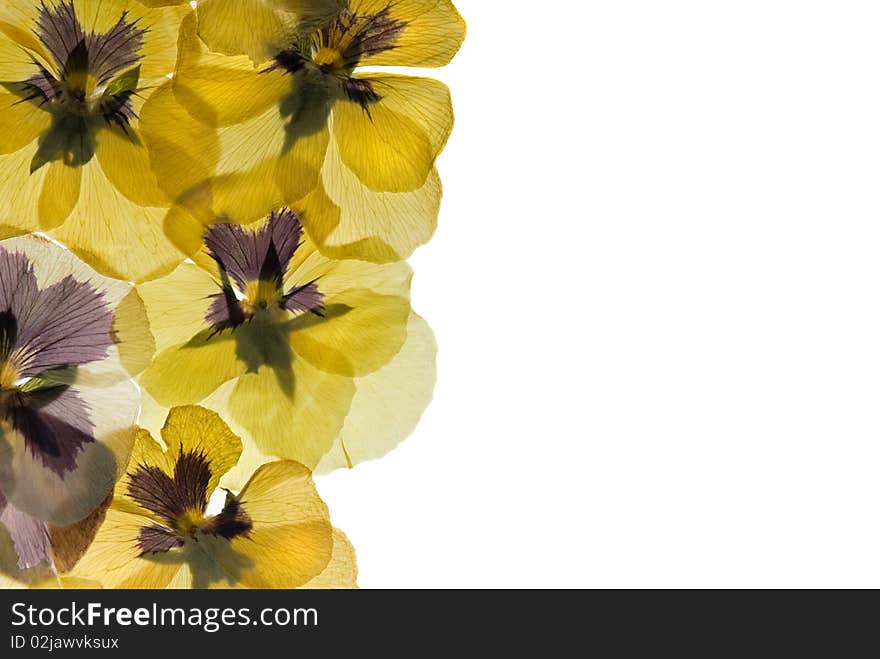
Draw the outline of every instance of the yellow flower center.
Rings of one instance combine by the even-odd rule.
[[[9,361],[3,361],[0,365],[0,390],[13,389],[19,377],[19,371],[13,363]]]
[[[249,282],[244,294],[244,298],[241,303],[245,312],[252,314],[261,309],[265,310],[277,304],[281,300],[282,294],[274,281],[267,281],[261,279]]]
[[[341,52],[337,48],[329,47],[321,47],[314,56],[313,60],[316,65],[325,71],[345,69],[345,61]]]
[[[178,517],[175,523],[175,527],[177,531],[184,535],[190,536],[194,535],[196,531],[201,530],[206,520],[204,515],[200,511],[193,509],[187,509]]]

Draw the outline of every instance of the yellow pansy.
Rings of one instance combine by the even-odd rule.
[[[187,254],[194,250],[202,227],[219,216],[246,225],[284,204],[300,211],[307,233],[326,256],[384,262],[404,259],[434,234],[442,189],[434,164],[451,132],[453,117],[449,90],[437,80],[364,70],[373,66],[435,67],[448,63],[462,43],[466,27],[450,0],[351,0],[319,28],[310,31],[294,19],[282,42],[264,35],[257,48],[251,24],[226,18],[223,53],[248,52],[238,56],[217,53],[215,35],[205,33],[218,17],[207,18],[208,7],[230,3],[216,0],[215,5],[199,4],[197,17],[189,17],[182,29],[177,74],[144,108],[142,124],[161,187],[179,203],[166,220],[167,235]],[[252,0],[255,5],[271,4],[277,14],[282,4]],[[168,116],[187,118],[169,121]]]
[[[40,230],[49,232],[102,274],[127,280],[143,280],[171,270],[183,257],[163,233],[163,220],[171,200],[157,185],[140,131],[139,116],[144,99],[174,71],[180,22],[191,10],[187,7],[148,8],[135,0],[17,0],[0,6],[0,179],[4,192],[0,199],[0,237]]]
[[[185,263],[167,277],[138,286],[157,342],[157,358],[139,379],[145,392],[160,408],[199,403],[218,411],[247,440],[243,471],[272,458],[292,459],[314,468],[338,441],[349,413],[360,398],[381,399],[381,387],[360,389],[362,383],[397,380],[386,391],[400,407],[387,417],[363,416],[372,425],[352,432],[360,443],[368,443],[371,436],[389,448],[409,432],[430,398],[433,381],[433,342],[429,331],[411,312],[409,298],[411,271],[405,263],[381,264],[325,258],[303,232],[295,214],[282,208],[254,227],[215,223],[205,234],[203,251],[196,255],[196,263]],[[397,387],[412,389],[413,396],[396,395]],[[409,351],[410,339],[425,347]]]
[[[242,442],[215,413],[200,407],[173,408],[162,431],[163,447],[144,430],[139,433],[126,476],[118,485],[105,519],[88,551],[70,573],[73,577],[98,581],[107,588],[248,588],[353,587],[356,569],[354,556],[344,535],[333,530],[326,507],[316,492],[309,469],[289,460],[262,465],[237,495],[227,491],[222,507],[213,515],[208,510],[209,501],[224,473],[238,462]]]

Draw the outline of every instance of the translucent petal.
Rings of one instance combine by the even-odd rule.
[[[356,556],[354,548],[343,532],[333,528],[333,549],[330,561],[321,573],[303,586],[304,589],[356,589],[358,572]]]
[[[405,28],[392,49],[364,58],[360,63],[364,66],[389,66],[438,67],[447,64],[458,51],[465,38],[466,28],[464,21],[450,0],[398,0],[394,2],[387,0],[351,0],[351,11],[361,14],[377,13],[390,6],[391,18],[407,23]]]
[[[412,433],[432,399],[436,377],[436,343],[429,325],[414,312],[409,319],[406,344],[390,363],[373,373],[355,380],[356,393],[339,438],[317,466],[316,473],[326,473],[339,468],[351,468],[362,462],[377,459],[387,454]]]
[[[365,375],[385,365],[398,353],[406,339],[406,325],[410,311],[409,300],[400,297],[379,295],[368,289],[351,289],[326,300],[325,318],[304,317],[295,321],[290,340],[294,352],[322,370],[328,372],[352,377]]]

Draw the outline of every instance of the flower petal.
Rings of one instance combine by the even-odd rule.
[[[185,257],[165,236],[163,222],[167,209],[157,207],[144,207],[137,205],[117,190],[95,158],[83,167],[79,202],[65,223],[51,232],[52,236],[64,244],[100,273],[128,281],[140,282],[160,276],[172,269]]]
[[[305,316],[294,320],[290,341],[294,352],[322,370],[351,377],[366,375],[384,366],[398,353],[406,339],[406,325],[410,310],[409,301],[403,297],[379,295],[368,289],[351,289],[326,300],[324,317]]]
[[[333,531],[326,506],[317,494],[309,469],[295,462],[284,461],[267,464],[259,468],[239,495],[243,507],[255,524],[249,535],[236,538],[230,543],[234,552],[250,559],[250,565],[240,568],[238,580],[248,588],[297,588],[319,575],[327,566],[333,551]]]
[[[145,305],[149,321],[149,325],[156,340],[157,349],[161,351],[185,343],[208,327],[205,322],[211,303],[211,296],[219,291],[219,285],[211,275],[203,269],[185,262],[165,277],[138,285],[137,290]]]
[[[354,385],[350,378],[325,372],[315,368],[303,359],[294,359],[289,376],[277,373],[269,366],[260,366],[258,370],[242,376],[234,386],[229,396],[227,406],[232,421],[241,426],[261,454],[298,461],[307,466],[316,465],[324,454],[330,449],[342,426],[354,393]],[[256,465],[249,460],[248,443],[238,469],[253,469]]]
[[[150,521],[141,516],[111,508],[102,526],[89,549],[70,574],[74,577],[98,580],[105,588],[134,589],[158,589],[167,587],[181,569],[184,559],[176,553],[154,554],[141,557],[137,540],[140,530]]]
[[[159,403],[169,406],[199,403],[224,383],[245,373],[245,364],[239,360],[237,353],[237,342],[230,333],[215,335],[209,329],[195,336],[187,342],[164,350],[158,355],[153,363],[141,376],[140,383]]]
[[[231,55],[246,54],[255,62],[263,62],[288,45],[299,31],[304,31],[328,19],[336,13],[341,3],[336,0],[203,0],[199,3],[198,10],[200,35],[212,50]]]
[[[383,66],[438,67],[449,63],[461,46],[465,38],[466,28],[464,21],[450,0],[362,0],[351,0],[350,9],[357,14],[374,14],[389,8],[391,20],[405,22],[405,27],[392,48],[364,58],[359,62],[363,66]]]
[[[196,406],[174,407],[170,412],[162,432],[162,437],[167,447],[167,457],[174,462],[180,454],[199,453],[204,455],[209,464],[211,472],[207,492],[209,496],[216,489],[221,478],[237,463],[242,451],[241,439],[232,432],[229,427],[215,412]]]
[[[359,259],[380,263],[389,263],[408,258],[418,247],[428,242],[436,230],[442,190],[437,170],[433,169],[424,185],[416,191],[401,193],[375,192],[362,185],[354,175],[339,159],[335,145],[331,145],[324,167],[323,183],[300,202],[303,224],[310,236],[328,257],[343,259]]]
[[[110,386],[91,387],[81,384],[76,387],[56,387],[62,393],[34,410],[17,428],[12,422],[4,422],[0,436],[0,492],[17,508],[33,516],[59,526],[65,526],[79,521],[95,510],[111,490],[125,469],[133,442],[139,399],[137,388],[130,381],[122,381]]]
[[[432,398],[436,379],[436,342],[429,325],[414,312],[410,317],[407,329],[407,341],[396,357],[384,367],[368,375],[355,380],[356,393],[339,438],[315,469],[316,473],[326,473],[339,468],[351,468],[362,462],[377,459],[387,454],[412,433]]]
[[[304,589],[358,589],[357,582],[358,570],[356,556],[354,548],[343,532],[333,528],[333,549],[330,561],[321,573],[303,586]]]

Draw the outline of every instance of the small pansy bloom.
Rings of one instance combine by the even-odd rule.
[[[245,469],[263,461],[257,455],[296,460],[313,469],[338,440],[362,378],[379,375],[404,351],[411,315],[409,297],[411,271],[405,263],[382,265],[358,261],[337,261],[324,257],[304,234],[295,213],[283,208],[253,227],[216,223],[205,234],[204,249],[193,264],[183,264],[167,277],[139,286],[157,344],[157,358],[139,379],[146,394],[164,408],[199,403],[216,410],[247,439]],[[423,376],[433,384],[432,360],[420,372],[405,374],[420,383]],[[417,396],[411,401],[421,412],[423,400]]]
[[[17,0],[0,6],[0,178],[4,183],[4,193],[0,201],[0,236],[47,230],[102,274],[128,280],[141,280],[170,270],[183,258],[163,233],[163,219],[171,202],[158,186],[140,132],[139,115],[144,99],[173,72],[180,21],[189,11],[184,7],[147,8],[135,0]]]
[[[242,442],[216,414],[201,407],[173,408],[162,430],[163,448],[144,430],[138,435],[126,477],[119,482],[104,522],[87,552],[70,573],[76,577],[95,580],[109,588],[246,588],[355,587],[356,569],[353,552],[343,533],[333,530],[326,507],[316,491],[309,470],[296,462],[282,461],[261,466],[237,495],[227,490],[215,512],[208,507],[222,476],[238,462]]]
[[[199,4],[199,21],[191,17],[182,28],[177,76],[146,105],[143,118],[154,164],[164,190],[179,203],[166,224],[168,235],[186,252],[186,231],[219,215],[246,225],[283,204],[301,211],[306,231],[326,256],[388,262],[407,258],[416,247],[428,241],[435,230],[441,194],[435,163],[451,132],[453,116],[448,88],[436,80],[363,70],[375,66],[436,67],[448,63],[462,43],[466,27],[450,0],[352,0],[316,30],[291,22],[283,47],[275,39],[255,66],[250,57],[217,55],[198,36],[204,8]],[[240,35],[239,51],[253,55],[251,24],[228,22],[227,35]],[[184,122],[167,122],[170,115],[186,115]],[[197,222],[175,217],[185,209]]]
[[[0,241],[0,524],[9,532],[17,551],[21,568],[31,568],[49,558],[48,525],[66,526],[81,521],[99,507],[126,466],[134,435],[141,396],[131,377],[146,366],[155,348],[141,300],[131,285],[99,276],[67,250],[34,235]]]

